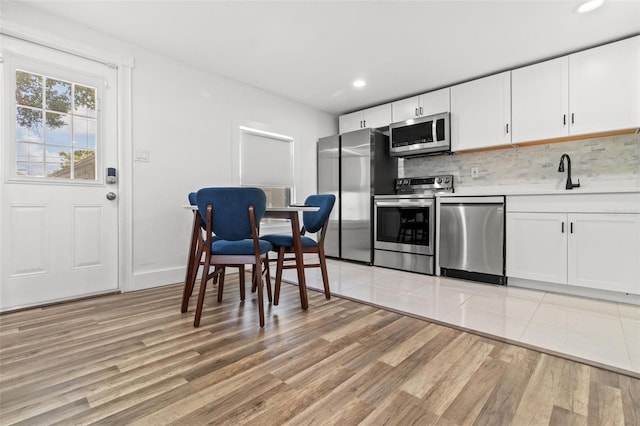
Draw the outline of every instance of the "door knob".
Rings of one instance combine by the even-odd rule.
[[[116,195],[114,192],[109,192],[108,194],[107,192],[106,198],[109,200],[115,200],[117,196]]]

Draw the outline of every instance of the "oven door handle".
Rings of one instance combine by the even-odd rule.
[[[433,202],[407,202],[385,201],[374,201],[375,205],[381,207],[429,207],[433,206]]]

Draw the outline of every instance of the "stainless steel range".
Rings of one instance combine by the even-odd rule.
[[[408,177],[396,179],[395,184],[396,195],[374,195],[374,265],[433,275],[435,268],[434,260],[435,238],[435,194],[439,192],[454,192],[453,175],[442,175],[427,177]]]

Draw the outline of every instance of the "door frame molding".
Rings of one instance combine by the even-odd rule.
[[[132,223],[133,219],[132,202],[133,187],[132,176],[133,167],[132,152],[132,78],[135,61],[134,57],[126,54],[117,54],[100,51],[86,45],[53,34],[42,30],[9,21],[5,18],[0,18],[0,34],[21,40],[104,64],[117,70],[117,143],[119,179],[118,192],[118,287],[120,291],[125,292],[132,290],[133,266],[133,236]],[[0,110],[4,110],[6,101],[0,100]],[[2,213],[0,208],[0,222]],[[0,277],[2,273],[0,264]],[[1,55],[0,62],[3,62]]]

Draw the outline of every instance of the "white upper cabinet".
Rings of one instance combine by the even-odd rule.
[[[418,117],[432,115],[450,111],[450,87],[442,89],[416,96],[392,102],[392,122],[398,122]]]
[[[452,151],[461,151],[508,145],[511,143],[511,73],[508,71],[451,87],[451,125]]]
[[[352,113],[341,115],[339,118],[339,133],[345,133],[363,128],[363,115],[362,111],[357,111]]]
[[[388,126],[391,122],[391,105],[390,103],[343,115],[339,117],[339,133],[345,133],[365,128],[375,128]]]
[[[571,112],[571,134],[575,135],[640,127],[640,36],[628,39],[569,55],[569,104]]]
[[[512,143],[541,140],[569,136],[569,72],[569,58],[566,56],[511,71],[512,73],[512,120],[513,126]]]
[[[512,97],[513,143],[533,141],[640,127],[640,36],[591,49],[512,71]]]
[[[419,117],[419,106],[420,108],[419,100],[419,96],[415,96],[413,97],[407,98],[397,101],[392,102],[392,122],[394,123],[406,120],[413,118]]]

